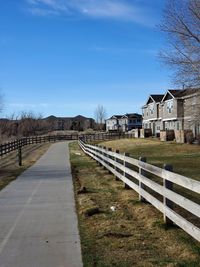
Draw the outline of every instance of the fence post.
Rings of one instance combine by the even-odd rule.
[[[18,148],[18,162],[19,166],[22,166],[22,149],[21,144]]]
[[[141,182],[143,181],[139,181],[139,200],[143,202],[146,202],[145,198],[142,197],[141,193],[141,189],[145,189],[145,185]],[[143,176],[147,175],[146,174],[146,173],[140,166],[139,169],[139,174]],[[139,161],[144,162],[146,162],[146,157],[141,157],[140,156]]]
[[[117,181],[121,180],[116,176],[115,175],[115,180]],[[118,162],[118,159],[116,157],[114,158],[115,162]],[[118,154],[121,152],[118,150],[114,151]],[[115,165],[114,167],[117,172],[117,167]]]
[[[130,154],[128,153],[124,153],[124,162],[123,163],[124,167],[128,167],[128,164],[125,159],[126,155],[128,158]],[[126,189],[130,189],[130,188],[125,182],[124,184],[124,188]],[[124,170],[123,175],[125,177],[126,177],[126,173]]]
[[[98,152],[102,155],[103,154],[102,151],[103,147],[99,145],[100,151]],[[99,157],[102,162],[103,160],[103,159]],[[99,162],[99,165],[101,165],[103,164]]]
[[[98,149],[100,147],[97,145],[94,146]],[[98,160],[96,161],[98,165],[99,164],[100,164]],[[99,160],[99,156],[96,155],[96,156]],[[96,150],[97,153],[100,153],[98,152],[100,151]]]
[[[106,152],[103,152],[103,156],[106,157]],[[106,150],[106,147],[104,145],[103,149]],[[106,160],[104,159],[103,160],[106,164]],[[104,167],[103,165],[104,169],[106,169],[105,165]]]
[[[108,151],[112,152],[112,148],[108,148]],[[108,164],[111,168],[112,166],[111,165],[113,164],[109,163]],[[111,156],[108,155],[108,158],[111,159]],[[111,173],[113,172],[109,171],[110,174],[113,174]]]
[[[164,189],[165,191],[165,188],[171,190],[173,190],[173,182],[169,181],[170,180],[163,179],[163,183]],[[164,196],[163,197],[163,202],[164,206],[168,207],[173,210],[173,206],[174,206],[172,201],[168,199]],[[164,211],[164,222],[168,225],[173,225],[173,221],[168,218],[165,213],[165,209]],[[171,172],[173,171],[173,166],[171,165],[164,164],[164,169]]]

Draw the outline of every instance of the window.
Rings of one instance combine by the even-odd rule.
[[[173,101],[168,101],[167,103],[167,107],[168,113],[172,113],[173,109]]]
[[[149,106],[150,110],[150,114],[153,114],[154,112],[154,104],[152,104]]]
[[[197,98],[194,96],[192,99],[192,105],[196,105],[197,103]]]

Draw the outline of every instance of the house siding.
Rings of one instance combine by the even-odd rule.
[[[192,129],[195,136],[200,133],[199,110],[200,112],[200,94],[197,89],[195,90],[188,89],[184,90],[171,90],[167,91],[167,92],[160,103],[154,103],[154,112],[150,112],[150,108],[152,111],[152,102],[148,101],[146,105],[143,108],[143,128],[151,128],[153,134],[157,134],[161,130],[167,130],[165,129],[174,130],[183,130]],[[155,104],[157,104],[157,109],[155,109]]]

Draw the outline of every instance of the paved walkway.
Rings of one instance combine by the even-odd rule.
[[[82,266],[80,243],[77,225],[77,217],[75,211],[75,206],[71,173],[67,142],[53,144],[45,154],[30,168],[21,175],[13,182],[0,192],[0,267],[78,267]]]

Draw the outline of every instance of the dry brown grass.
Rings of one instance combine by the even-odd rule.
[[[115,181],[114,176],[110,174],[82,152],[80,150],[77,143],[70,144],[72,168],[74,180],[78,212],[79,216],[79,225],[80,231],[84,265],[89,267],[94,266],[102,267],[115,266],[121,267],[142,266],[146,267],[161,266],[166,266],[170,267],[175,266],[199,266],[200,258],[200,245],[180,229],[176,227],[166,228],[163,222],[161,213],[149,204],[145,204],[138,201],[138,195],[132,190],[125,190],[121,181]],[[100,212],[90,216],[85,216],[83,211],[91,206],[98,207]],[[88,189],[86,194],[76,194],[82,185]],[[109,208],[114,205],[116,209],[114,212]]]
[[[200,146],[196,145],[182,144],[178,144],[174,142],[162,142],[156,139],[152,139],[123,139],[105,142],[103,142],[100,144],[107,147],[111,147],[114,150],[119,149],[120,153],[125,152],[130,153],[130,156],[137,159],[141,156],[146,157],[148,162],[163,168],[163,164],[169,164],[173,165],[174,172],[190,177],[197,180],[200,180]]]
[[[12,181],[15,180],[18,175],[33,164],[46,152],[50,145],[51,144],[47,143],[45,144],[38,144],[34,145],[26,146],[22,148],[22,161],[23,165],[20,167],[18,164],[17,150],[10,153],[0,158],[0,190],[3,188]]]

